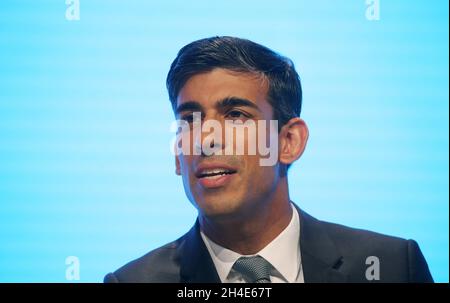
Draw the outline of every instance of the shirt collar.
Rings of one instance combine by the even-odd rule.
[[[268,261],[281,276],[288,282],[295,282],[300,266],[300,249],[299,245],[300,229],[299,215],[295,207],[291,203],[293,214],[289,224],[276,238],[265,247],[254,255],[259,255]],[[230,273],[232,267],[236,260],[242,256],[242,255],[219,245],[210,239],[200,230],[201,236],[212,258],[221,281],[225,281]]]

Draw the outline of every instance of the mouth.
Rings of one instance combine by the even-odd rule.
[[[224,186],[231,181],[233,175],[237,173],[236,169],[225,167],[208,167],[206,168],[201,168],[197,170],[196,175],[201,186],[205,188],[215,188]]]

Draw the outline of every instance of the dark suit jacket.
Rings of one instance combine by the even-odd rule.
[[[303,273],[305,282],[433,282],[429,269],[417,243],[413,240],[407,240],[343,226],[318,220],[304,212],[296,206],[300,217],[300,244]],[[104,282],[173,282],[192,283],[203,282],[221,283],[213,262],[199,232],[198,219],[190,231],[177,240],[154,250],[138,259],[127,264],[116,271],[105,276]],[[379,261],[379,280],[367,280],[366,272],[373,263],[365,264],[368,256],[376,256]]]

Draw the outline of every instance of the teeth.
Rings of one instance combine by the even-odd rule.
[[[202,174],[213,174],[226,173],[227,171],[228,170],[218,169],[214,169],[212,170],[206,170],[202,171]]]
[[[200,177],[212,177],[221,176],[228,173],[231,173],[232,171],[224,169],[206,169],[200,172]]]
[[[222,174],[218,174],[207,176],[209,175],[202,177],[204,178],[213,179],[218,178],[226,174],[224,173]]]

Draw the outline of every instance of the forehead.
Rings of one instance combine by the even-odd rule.
[[[267,110],[271,111],[271,107],[267,100],[268,84],[264,78],[254,74],[248,73],[243,73],[231,71],[224,69],[217,68],[209,72],[195,75],[188,79],[180,91],[177,100],[177,106],[185,102],[191,101],[195,101],[201,104],[205,108],[213,107],[217,101],[229,97],[237,97],[249,100],[254,103],[262,110]]]

